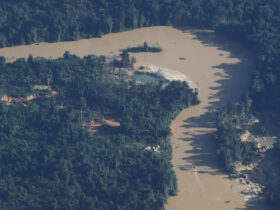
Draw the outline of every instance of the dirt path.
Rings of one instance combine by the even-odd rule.
[[[171,210],[212,210],[243,209],[247,205],[240,195],[235,194],[230,191],[233,182],[223,173],[218,168],[211,137],[215,129],[215,121],[216,109],[228,102],[238,99],[248,84],[250,75],[254,68],[248,53],[241,47],[210,31],[204,30],[180,30],[170,27],[151,27],[131,31],[106,35],[101,38],[82,40],[74,42],[48,43],[41,43],[37,45],[22,46],[0,49],[0,55],[10,58],[25,57],[29,55],[56,58],[61,56],[67,50],[80,56],[91,54],[118,54],[120,49],[135,46],[146,41],[152,44],[158,43],[163,48],[163,52],[155,54],[151,53],[144,53],[135,54],[138,64],[145,63],[150,63],[179,71],[187,75],[200,89],[199,96],[202,103],[181,112],[173,124],[177,132],[172,138],[173,152],[173,158],[172,162],[178,179],[179,191],[178,196],[169,198],[166,209]]]

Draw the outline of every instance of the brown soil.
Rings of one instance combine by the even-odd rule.
[[[171,132],[173,136],[176,135],[178,128],[179,127],[174,124],[171,124],[170,126]]]
[[[3,95],[0,100],[7,103],[7,105],[11,105],[15,103],[17,103],[29,101],[39,98],[50,98],[58,94],[57,92],[52,90],[49,86],[37,85],[35,85],[34,88],[36,90],[48,90],[51,92],[49,93],[44,94],[38,95],[40,94],[34,94],[28,95],[24,97],[11,97],[7,95]]]
[[[120,122],[119,122],[112,120],[104,119],[103,122],[104,122],[110,126],[115,127],[119,127],[120,126]]]
[[[98,127],[99,128],[105,123],[109,125],[110,126],[114,127],[118,127],[120,126],[120,122],[114,121],[116,120],[102,119],[101,122],[97,122],[93,121],[93,120],[89,122],[83,123],[83,127],[88,129],[88,131],[93,133],[98,131]]]
[[[13,105],[11,104],[16,103],[27,101],[33,100],[39,97],[37,96],[39,95],[34,94],[30,94],[32,95],[29,95],[25,97],[10,97],[6,95],[5,95],[1,97],[1,101],[6,102],[8,106],[9,105]]]
[[[97,123],[92,120],[92,121],[85,123],[83,123],[82,127],[83,125],[83,127],[88,129],[88,131],[92,133],[97,132],[97,130],[101,125],[102,127],[102,123]]]

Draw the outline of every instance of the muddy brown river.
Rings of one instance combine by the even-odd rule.
[[[216,110],[227,103],[238,99],[249,83],[250,75],[255,68],[251,56],[245,49],[212,31],[196,29],[178,29],[171,27],[149,27],[130,31],[105,35],[101,38],[86,39],[72,42],[44,43],[4,48],[0,49],[0,55],[5,57],[10,61],[20,57],[28,57],[28,55],[39,56],[49,58],[61,57],[66,50],[79,56],[85,56],[89,54],[106,55],[119,54],[121,49],[138,45],[146,41],[150,44],[157,44],[164,49],[161,53],[142,53],[134,54],[137,60],[136,65],[153,64],[172,69],[186,74],[199,89],[200,104],[182,111],[172,124],[177,130],[176,134],[172,137],[173,157],[172,161],[178,180],[179,191],[178,196],[170,197],[166,206],[166,210],[216,210],[249,209],[268,209],[260,204],[254,204],[246,203],[241,195],[230,192],[233,183],[228,177],[218,166],[213,141],[211,137],[215,131],[215,120]]]

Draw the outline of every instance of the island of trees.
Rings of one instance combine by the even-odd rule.
[[[161,48],[157,46],[149,46],[147,42],[144,42],[142,46],[132,47],[127,48],[126,50],[129,52],[137,53],[140,52],[150,52],[157,53],[162,51],[162,48]]]

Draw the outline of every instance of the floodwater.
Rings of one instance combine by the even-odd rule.
[[[49,58],[56,58],[62,56],[65,51],[81,56],[85,56],[89,54],[106,55],[119,54],[119,50],[142,44],[146,41],[151,44],[157,44],[164,49],[161,53],[142,53],[134,54],[137,60],[136,65],[153,64],[185,73],[199,89],[199,96],[201,104],[182,111],[172,124],[177,132],[172,136],[173,156],[172,162],[178,179],[179,192],[178,196],[170,197],[166,206],[166,210],[206,210],[259,209],[267,209],[258,204],[246,204],[242,196],[231,192],[231,187],[233,183],[223,171],[218,167],[212,136],[215,131],[215,120],[216,110],[227,103],[238,99],[249,83],[250,75],[254,69],[253,59],[247,51],[237,44],[230,41],[212,31],[196,29],[178,29],[171,27],[149,27],[130,31],[105,35],[101,38],[88,39],[71,42],[44,43],[6,48],[0,49],[0,55],[12,60],[21,57],[28,57],[29,53],[34,57],[39,56]]]

